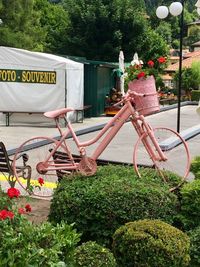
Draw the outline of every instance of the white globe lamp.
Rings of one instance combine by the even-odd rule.
[[[198,0],[196,4],[194,5],[198,8],[200,8],[200,0]]]
[[[171,14],[171,15],[175,16],[179,16],[182,12],[183,11],[183,7],[181,3],[179,2],[173,2],[169,7],[169,11]]]
[[[169,12],[168,8],[165,6],[159,6],[156,10],[156,16],[160,19],[164,19],[168,16]]]

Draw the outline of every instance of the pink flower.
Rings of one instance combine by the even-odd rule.
[[[19,197],[20,195],[20,191],[18,189],[14,188],[10,188],[7,190],[7,194],[10,198]]]
[[[149,67],[153,68],[154,66],[154,61],[150,60],[147,62],[147,63]]]
[[[44,183],[44,179],[40,177],[38,178],[38,182],[40,185],[41,187]]]
[[[31,204],[26,204],[25,208],[26,212],[31,212],[32,210],[32,209],[30,205]]]
[[[166,59],[163,57],[161,57],[157,59],[160,64],[161,62],[161,64],[166,62]]]
[[[140,72],[137,76],[138,80],[139,79],[143,77],[145,77],[145,72]]]

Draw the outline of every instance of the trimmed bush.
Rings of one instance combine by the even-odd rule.
[[[190,256],[191,258],[190,267],[199,267],[200,265],[200,227],[198,227],[188,232],[188,236],[190,237]]]
[[[195,178],[196,179],[200,179],[200,156],[195,157],[193,160],[192,159],[190,171],[194,174]]]
[[[182,187],[180,192],[181,194],[181,208],[180,213],[178,217],[182,224],[184,229],[186,230],[190,230],[192,228],[198,227],[200,224],[200,180],[195,180],[191,182],[186,184]]]
[[[78,235],[74,229],[73,231],[72,226],[64,224],[53,226],[49,223],[44,223],[40,225],[33,225],[26,219],[23,216],[17,215],[12,220],[8,218],[4,220],[0,220],[0,267],[29,266],[39,266],[52,267],[65,266],[64,262],[68,263],[72,261],[72,255],[77,244],[79,240],[79,233]]]
[[[95,242],[90,241],[85,243],[84,243],[75,249],[74,257],[75,261],[74,267],[116,267],[116,261],[113,255],[108,249],[103,247],[99,245]]]
[[[200,90],[192,90],[191,93],[191,100],[194,101],[199,101],[200,99]]]
[[[123,267],[180,267],[189,266],[190,257],[189,256],[189,237],[184,233],[178,229],[170,225],[159,220],[138,220],[140,221],[130,222],[116,230],[113,237],[113,252],[115,257],[117,261],[118,266]]]
[[[112,240],[112,236],[115,230],[120,226],[129,221],[147,218],[154,218],[161,219],[169,223],[173,223],[173,216],[177,214],[176,208],[178,203],[177,196],[169,192],[169,188],[171,188],[172,184],[170,186],[164,183],[155,170],[151,169],[145,169],[141,170],[142,178],[139,178],[134,172],[132,167],[122,166],[110,166],[98,167],[98,172],[93,177],[84,177],[80,175],[76,176],[71,180],[63,179],[54,194],[50,209],[49,220],[54,223],[58,223],[63,220],[69,224],[75,222],[75,226],[78,231],[82,233],[82,241],[85,242],[91,240],[96,241],[100,244],[108,245]],[[177,182],[177,177],[172,175],[172,180]]]

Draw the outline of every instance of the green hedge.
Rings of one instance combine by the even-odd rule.
[[[74,256],[74,260],[75,262],[73,267],[116,267],[116,261],[112,253],[106,248],[101,246],[95,242],[90,241],[85,243],[84,243],[79,246],[75,249]]]
[[[33,266],[57,267],[63,265],[60,263],[68,263],[72,261],[72,256],[75,248],[79,240],[79,236],[76,232],[72,227],[66,224],[61,224],[53,226],[49,223],[45,223],[38,225],[34,225],[32,224],[20,215],[18,217],[17,215],[12,219],[0,220],[0,267],[10,267]]]
[[[200,99],[200,90],[192,90],[191,93],[191,100],[194,101],[199,101]]]
[[[181,202],[181,209],[179,213],[178,217],[182,225],[183,229],[188,230],[192,228],[198,227],[200,224],[200,180],[196,180],[184,185],[180,192]]]
[[[180,267],[189,266],[190,257],[189,254],[189,237],[184,233],[178,229],[168,224],[158,220],[138,220],[140,221],[130,222],[119,228],[115,233],[113,237],[113,252],[118,264],[118,266],[123,267]]]
[[[176,195],[168,191],[171,186],[164,183],[155,170],[151,169],[145,169],[141,170],[142,178],[139,178],[134,172],[132,167],[118,166],[111,166],[98,167],[98,172],[92,177],[75,176],[72,180],[63,179],[54,194],[50,209],[49,220],[55,224],[63,220],[70,224],[75,222],[75,226],[79,232],[83,233],[82,237],[82,241],[94,240],[101,244],[110,244],[114,231],[120,226],[129,221],[147,218],[154,218],[161,219],[169,223],[173,223],[173,216],[177,214],[177,209],[178,201]],[[171,175],[172,179],[177,181],[178,177]]]
[[[200,179],[200,156],[195,157],[193,160],[192,159],[190,171],[194,174],[195,178],[196,179]]]
[[[190,256],[191,258],[190,267],[199,267],[200,265],[200,226],[188,232],[188,236],[190,237]]]

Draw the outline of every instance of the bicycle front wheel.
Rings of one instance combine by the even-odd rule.
[[[134,151],[133,159],[134,165],[135,170],[140,177],[139,169],[138,166],[151,167],[157,169],[159,174],[167,181],[169,176],[166,171],[172,172],[180,176],[184,179],[188,176],[190,168],[190,156],[187,144],[183,138],[175,131],[171,129],[167,128],[153,128],[153,134],[155,138],[156,143],[158,143],[160,148],[162,151],[165,159],[161,158],[153,142],[151,137],[145,132],[138,140],[135,146]],[[150,147],[150,152],[148,147]]]
[[[62,162],[72,166],[72,170],[75,165],[73,161],[69,160],[69,156],[65,146],[61,145],[51,157],[47,160],[51,152],[59,142],[56,139],[43,137],[36,137],[30,139],[25,142],[18,148],[13,161],[13,167],[15,176],[18,182],[23,189],[30,194],[41,197],[52,197],[53,191],[57,186],[58,180],[59,182],[61,171],[55,169],[55,163],[58,163],[58,159],[55,157],[59,155],[59,162],[62,155]],[[18,171],[17,166],[21,165],[22,167],[24,164],[22,154],[26,153],[27,160],[26,164],[31,167],[31,172],[30,176],[24,179]]]

